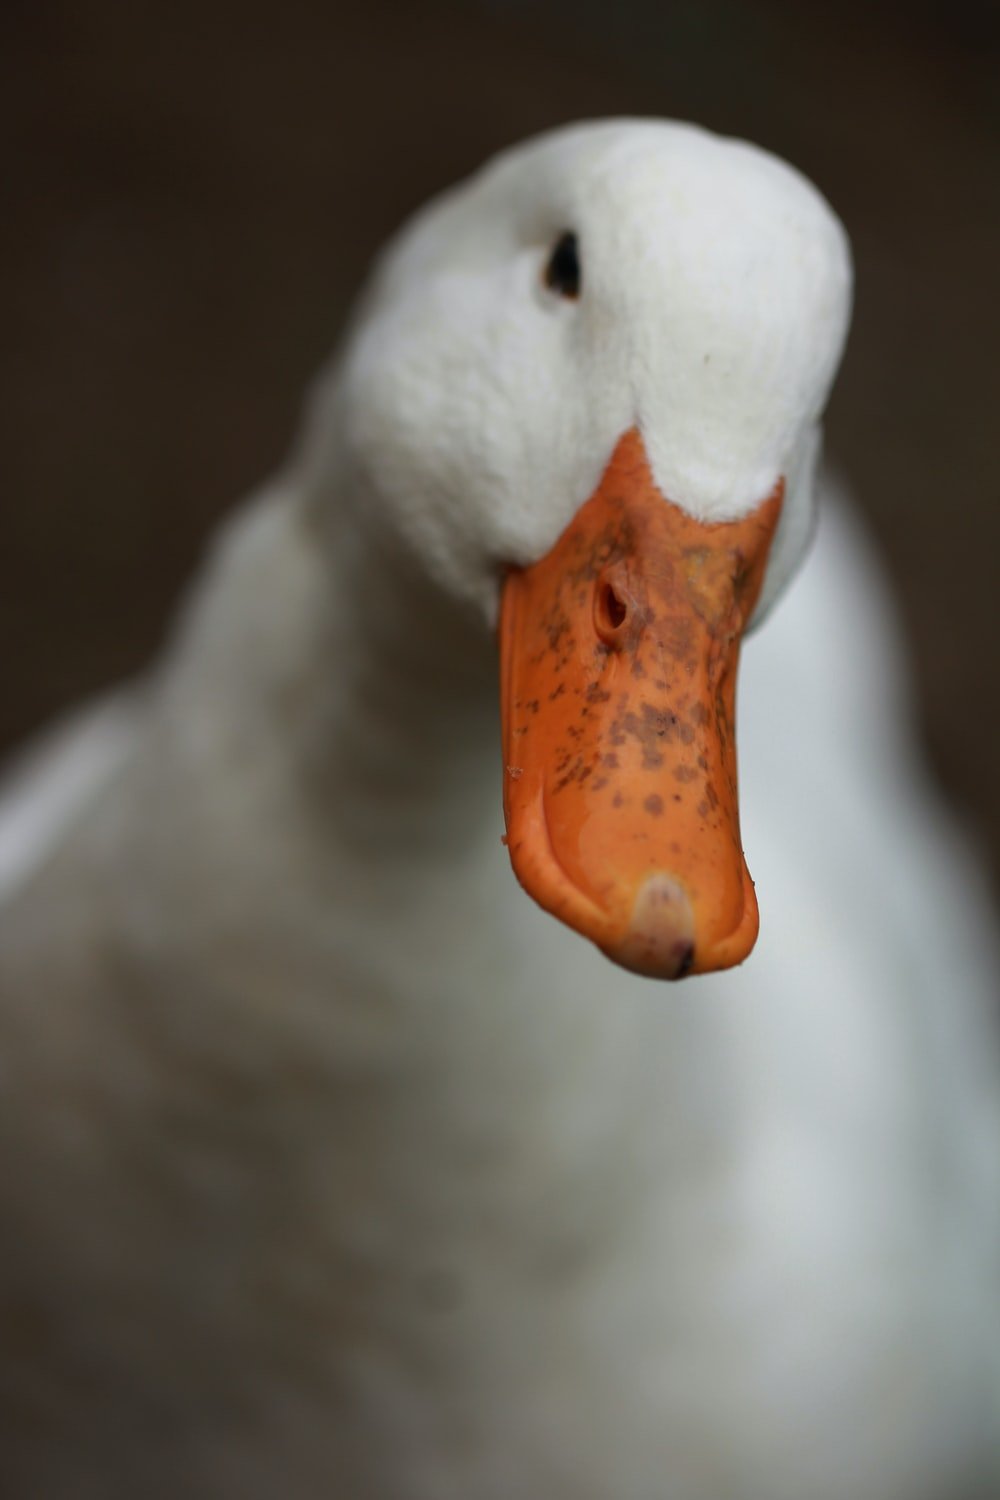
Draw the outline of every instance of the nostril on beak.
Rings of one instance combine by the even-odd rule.
[[[597,581],[594,598],[594,626],[599,637],[606,645],[620,650],[632,636],[636,626],[642,620],[642,613],[620,569],[603,572]]]
[[[606,582],[602,585],[599,605],[603,617],[614,631],[625,621],[627,615],[627,606],[618,594],[611,583]]]

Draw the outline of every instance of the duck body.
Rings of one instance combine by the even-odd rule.
[[[8,847],[19,809],[77,781],[57,827],[23,851],[1,909],[3,1297],[12,1319],[2,1355],[5,1495],[373,1496],[373,1500],[495,1500],[523,1493],[569,1500],[943,1499],[992,1493],[1000,1446],[996,1341],[1000,1092],[990,1027],[996,956],[976,871],[915,770],[899,721],[900,675],[878,585],[851,523],[834,507],[800,583],[747,651],[741,700],[741,796],[764,917],[761,942],[746,966],[669,989],[625,972],[538,909],[514,883],[500,839],[495,650],[489,622],[348,506],[318,517],[313,488],[295,466],[224,533],[158,674],[114,706],[104,746],[81,773],[78,734],[7,805]],[[862,671],[840,625],[846,608],[868,643]]]

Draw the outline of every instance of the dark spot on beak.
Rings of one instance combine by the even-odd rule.
[[[677,968],[675,978],[679,979],[684,977],[689,973],[694,961],[695,949],[693,944],[686,944],[679,955]]]

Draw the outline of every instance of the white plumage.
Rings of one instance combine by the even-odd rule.
[[[882,587],[848,510],[832,499],[803,574],[746,650],[741,689],[741,803],[763,919],[759,946],[743,969],[668,988],[625,974],[533,906],[515,884],[501,846],[494,647],[488,630],[500,557],[537,557],[584,497],[622,424],[642,413],[657,471],[684,490],[684,453],[739,426],[728,453],[691,469],[682,503],[711,515],[721,475],[745,506],[781,471],[796,474],[767,593],[791,571],[808,525],[816,421],[842,335],[847,295],[841,233],[815,193],[771,158],[675,127],[628,124],[579,130],[516,154],[418,222],[361,308],[347,352],[318,396],[299,458],[222,536],[159,673],[67,734],[15,783],[0,813],[3,1234],[3,1490],[10,1495],[372,1496],[387,1500],[728,1500],[942,1500],[989,1491],[999,1475],[997,1292],[1000,1281],[1000,1087],[993,1030],[997,951],[978,871],[918,769],[906,726],[906,691]],[[686,416],[649,351],[661,305],[680,369],[708,328],[729,365]],[[581,308],[549,308],[536,295],[537,263],[570,211],[584,215]],[[641,301],[642,338],[619,337],[674,214],[683,221],[668,288]],[[802,304],[768,321],[775,271],[759,255],[770,234],[777,259],[807,265]],[[530,354],[532,317],[543,327],[529,381],[495,310],[534,297],[513,343]],[[706,222],[733,234],[720,287],[697,233]],[[420,293],[447,318],[449,284],[461,288],[461,339],[439,338]],[[746,377],[759,410],[733,396]],[[727,201],[756,222],[734,228]]]

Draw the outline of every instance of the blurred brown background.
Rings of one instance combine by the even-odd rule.
[[[854,333],[828,425],[828,451],[849,477],[870,517],[896,583],[917,660],[924,725],[939,772],[1000,863],[996,561],[1000,545],[1000,444],[997,440],[1000,232],[1000,7],[985,2],[808,5],[800,0],[507,0],[437,0],[433,3],[187,0],[157,7],[123,1],[5,0],[0,26],[0,110],[8,201],[0,249],[2,480],[0,745],[9,745],[65,705],[140,667],[160,641],[171,606],[212,522],[282,457],[306,382],[327,353],[372,252],[413,206],[509,141],[571,118],[623,113],[675,115],[750,138],[787,156],[817,181],[846,221],[855,246],[859,286]]]

